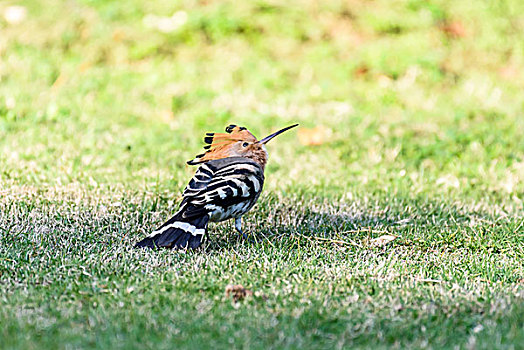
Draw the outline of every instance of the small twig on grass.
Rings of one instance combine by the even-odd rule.
[[[350,245],[355,246],[362,248],[363,247],[359,244],[351,240],[350,241],[336,240],[327,238],[317,237],[308,237],[303,235],[298,232],[296,232],[297,235],[311,241],[312,239],[320,241],[324,241],[330,243],[346,245]]]
[[[439,284],[444,282],[441,280],[432,279],[428,278],[422,279],[416,278],[415,280],[416,282],[427,283],[435,283]]]
[[[261,234],[268,243],[274,248],[275,248],[275,246],[267,236],[262,232],[261,233]]]
[[[373,230],[372,228],[368,227],[364,227],[356,230],[348,230],[340,232],[337,234],[355,233],[359,233],[363,232],[387,234],[389,233],[391,233],[385,230]]]

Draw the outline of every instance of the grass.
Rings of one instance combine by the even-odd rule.
[[[516,349],[524,347],[524,106],[523,3],[517,0],[463,2],[441,1],[277,1],[273,2],[155,1],[9,1],[0,4],[0,294],[0,349],[71,348],[355,348]],[[242,241],[230,223],[211,226],[210,239],[197,252],[135,251],[131,245],[169,217],[180,201],[180,193],[194,170],[184,162],[200,152],[204,132],[221,130],[230,123],[245,125],[259,137],[297,121],[302,129],[284,134],[270,144],[264,193],[245,221],[252,241]],[[10,23],[4,12],[11,5],[23,6],[28,14],[20,24]],[[239,301],[225,294],[227,286],[237,283],[254,293]],[[170,28],[157,28],[155,18],[175,14],[176,23]],[[386,245],[375,239],[385,235],[397,237]],[[319,145],[311,145],[311,135],[322,138]]]

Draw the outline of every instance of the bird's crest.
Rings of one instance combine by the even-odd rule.
[[[203,141],[208,145],[204,146],[205,152],[196,156],[195,159],[188,161],[187,164],[194,165],[206,162],[210,160],[221,159],[229,156],[228,153],[228,147],[229,147],[236,142],[240,141],[255,142],[257,141],[256,137],[244,127],[231,124],[225,128],[226,133],[207,133]]]

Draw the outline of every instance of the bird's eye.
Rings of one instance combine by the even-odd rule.
[[[248,142],[244,142],[243,144],[242,142],[242,147],[246,147],[250,144]]]

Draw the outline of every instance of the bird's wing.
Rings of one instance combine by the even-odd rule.
[[[184,190],[183,195],[184,199],[187,197],[193,196],[206,188],[215,176],[214,171],[208,166],[205,164],[200,166],[197,171]]]
[[[237,157],[233,157],[207,162],[200,166],[197,172],[184,191],[181,212],[184,217],[188,218],[202,215],[219,207],[225,208],[231,205],[242,202],[249,198],[258,194],[262,189],[264,178],[262,168],[256,163],[245,158]]]

